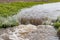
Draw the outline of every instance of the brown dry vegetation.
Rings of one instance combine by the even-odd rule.
[[[30,19],[22,18],[21,20],[21,24],[30,24],[37,25],[41,25],[42,24],[42,20],[40,19]]]

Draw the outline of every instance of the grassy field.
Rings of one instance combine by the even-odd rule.
[[[46,2],[14,2],[12,3],[0,3],[0,16],[2,16],[6,17],[11,16],[17,13],[20,9],[33,6],[33,5],[42,4]]]

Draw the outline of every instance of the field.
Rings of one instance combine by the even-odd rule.
[[[19,11],[20,11],[20,9],[33,6],[33,5],[42,4],[46,2],[14,2],[12,3],[0,3],[0,16],[6,17],[11,16],[15,14]]]

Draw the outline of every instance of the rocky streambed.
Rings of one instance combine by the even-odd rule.
[[[47,25],[39,25],[37,26],[29,24],[27,25],[20,25],[12,28],[0,29],[0,40],[59,40],[57,36],[57,31],[55,30],[53,26]]]

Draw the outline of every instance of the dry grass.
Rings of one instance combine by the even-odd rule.
[[[21,20],[21,24],[30,24],[37,25],[41,25],[43,21],[40,19],[32,19],[22,18]]]

